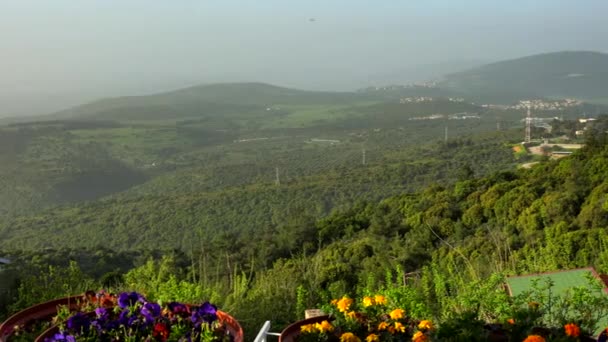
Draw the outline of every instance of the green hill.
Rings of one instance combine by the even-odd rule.
[[[368,95],[356,93],[342,93],[306,91],[286,88],[260,83],[227,83],[221,84],[201,85],[169,92],[143,96],[131,96],[105,99],[66,110],[52,115],[55,118],[81,118],[133,120],[154,120],[227,116],[240,118],[263,117],[275,117],[285,112],[279,107],[293,105],[327,105],[350,104],[372,98]]]
[[[447,75],[442,85],[443,86],[480,97],[489,97],[502,98],[506,100],[529,97],[573,97],[585,99],[598,99],[605,98],[608,85],[608,54],[596,52],[578,51],[567,51],[563,52],[547,53],[493,63],[469,70]]]

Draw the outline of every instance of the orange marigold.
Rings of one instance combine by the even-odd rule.
[[[300,328],[302,333],[311,333],[315,332],[315,326],[312,324],[308,324],[306,325],[302,325]]]
[[[580,334],[580,329],[577,325],[573,323],[569,323],[564,326],[565,332],[567,336],[573,337],[577,338]]]
[[[380,336],[372,333],[366,337],[366,342],[380,342]]]
[[[429,320],[422,320],[418,325],[418,329],[423,330],[431,330],[433,329],[433,325],[431,321]]]
[[[515,324],[515,320],[513,318],[509,318],[507,321],[507,323],[512,324],[510,325],[514,325]]]
[[[538,335],[530,335],[522,342],[545,342],[545,340],[542,336]]]
[[[389,315],[390,315],[391,319],[398,320],[396,319],[400,319],[404,317],[404,312],[406,312],[402,309],[393,309],[395,310],[391,311]]]
[[[367,296],[363,298],[362,303],[363,301],[363,306],[366,307],[373,305],[374,305],[374,299],[371,297]]]
[[[349,298],[345,297],[342,298],[335,304],[340,312],[345,312],[349,309],[353,302],[353,300]]]
[[[319,332],[324,333],[328,332],[332,332],[334,329],[333,325],[331,324],[326,320],[325,320],[320,323],[316,323],[315,326],[315,327]]]
[[[354,320],[355,319],[357,318],[357,312],[353,311],[349,311],[351,312],[348,312],[344,315],[347,317]]]
[[[381,330],[386,330],[389,326],[390,325],[386,322],[380,322],[378,326],[378,330],[383,331]]]
[[[357,336],[352,333],[348,332],[346,332],[340,336],[340,342],[361,342],[361,341]]]
[[[394,327],[396,332],[400,332],[404,333],[405,331],[405,327],[402,323],[398,322],[395,322]]]
[[[386,300],[385,296],[381,295],[376,295],[374,298],[375,303],[379,305],[385,305],[387,301]]]
[[[425,342],[429,341],[428,336],[423,333],[424,332],[418,331],[413,335],[412,340],[414,342]]]

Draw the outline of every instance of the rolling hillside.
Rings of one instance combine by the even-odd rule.
[[[243,118],[277,116],[283,112],[279,106],[296,105],[328,105],[349,104],[371,99],[368,95],[356,93],[339,93],[306,91],[286,88],[260,83],[226,83],[222,84],[201,85],[169,92],[143,96],[134,96],[105,99],[72,108],[52,115],[55,118],[127,119],[136,120],[153,120],[226,116]]]
[[[499,97],[510,101],[515,98],[530,97],[573,97],[593,100],[607,97],[606,90],[608,86],[608,54],[582,51],[567,51],[536,55],[489,64],[465,71],[447,75],[442,86],[480,97]]]

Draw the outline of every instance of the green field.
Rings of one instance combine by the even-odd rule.
[[[606,285],[597,278],[594,270],[589,267],[584,269],[579,269],[553,272],[541,274],[513,277],[508,277],[507,282],[511,295],[516,296],[524,294],[536,288],[545,288],[547,284],[552,284],[549,290],[544,290],[547,297],[549,293],[553,296],[562,296],[571,294],[571,291],[577,288],[586,289],[592,294],[596,296],[607,296]],[[604,316],[600,321],[595,333],[598,334],[608,326],[608,316]]]
[[[534,275],[514,277],[507,278],[507,282],[509,286],[512,295],[516,296],[532,289],[533,285],[536,283],[541,286],[548,281],[554,284],[550,291],[557,295],[562,295],[572,288],[577,287],[586,288],[590,290],[595,290],[595,287],[590,283],[589,278],[592,274],[591,269],[576,269],[578,270],[565,271],[561,271],[550,273]]]

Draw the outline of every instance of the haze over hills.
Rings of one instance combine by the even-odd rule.
[[[445,79],[440,85],[468,94],[475,94],[479,97],[488,96],[499,93],[504,95],[509,94],[513,97],[573,97],[591,100],[601,100],[607,97],[606,90],[608,86],[608,54],[588,51],[562,51],[535,55],[493,63],[465,71],[447,75]]]
[[[402,96],[420,96],[420,90],[403,88],[397,91],[378,93],[311,91],[277,86],[259,82],[206,84],[148,95],[112,97],[73,107],[50,115],[27,118],[19,120],[82,118],[109,119],[148,119],[172,117],[178,118],[241,113],[253,110],[262,111],[273,105],[337,105],[363,101],[376,101],[395,100]],[[608,97],[604,90],[608,88],[608,54],[584,51],[564,51],[535,55],[492,63],[459,72],[447,74],[441,82],[426,90],[424,96],[462,96],[472,101],[486,103],[512,103],[518,100],[539,97],[573,97],[596,102],[605,103]],[[408,72],[398,72],[391,76],[389,83],[399,84],[398,79],[406,79],[413,70],[403,69]],[[446,70],[445,66],[437,65],[436,75]],[[471,67],[472,63],[460,63],[464,67]],[[381,75],[378,79],[390,79]]]
[[[225,114],[229,112],[236,112],[254,109],[263,110],[275,104],[293,105],[350,103],[358,98],[363,98],[361,94],[349,93],[317,92],[292,89],[261,83],[250,82],[252,83],[225,83],[196,86],[173,91],[143,96],[133,96],[104,99],[56,113],[51,116],[59,118],[103,118],[107,119],[116,117],[123,118],[126,111],[131,118],[147,118],[161,111],[167,117],[182,117]],[[141,117],[135,113],[141,113]]]

